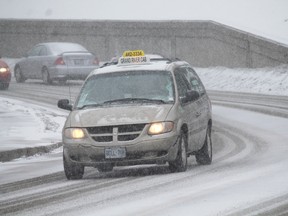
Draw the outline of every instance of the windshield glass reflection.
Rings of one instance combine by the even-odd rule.
[[[128,71],[126,72],[118,72],[94,75],[88,79],[83,87],[76,103],[76,108],[80,109],[85,107],[96,106],[100,106],[104,104],[143,103],[174,103],[174,89],[171,72],[165,71]]]

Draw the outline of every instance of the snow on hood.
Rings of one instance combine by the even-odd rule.
[[[99,107],[91,109],[81,110],[76,110],[71,112],[66,124],[66,127],[84,127],[97,126],[110,125],[133,124],[153,122],[161,121],[165,120],[170,110],[173,105],[171,104],[167,105],[149,105],[133,106],[129,105],[123,106]]]

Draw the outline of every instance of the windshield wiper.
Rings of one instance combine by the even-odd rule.
[[[142,102],[146,103],[144,102],[153,103],[161,103],[165,104],[167,103],[163,100],[157,99],[139,98],[121,98],[123,99],[118,99],[106,101],[105,100],[104,104],[121,103],[132,102],[130,103],[138,102]]]
[[[77,109],[83,109],[89,107],[98,107],[104,105],[102,103],[100,104],[86,104],[80,107],[77,107]]]
[[[136,102],[149,103],[160,103],[164,104],[168,103],[163,100],[157,99],[139,98],[121,98],[123,99],[118,99],[106,101],[104,103],[96,104],[86,104],[80,107],[78,107],[76,108],[80,110],[86,108],[104,106],[102,105],[117,103],[132,103]]]

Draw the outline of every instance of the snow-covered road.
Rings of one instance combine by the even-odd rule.
[[[15,173],[20,165],[22,175],[14,175],[14,180],[18,177],[24,179],[24,172],[28,180],[0,186],[0,190],[4,192],[0,198],[0,212],[10,215],[96,215],[123,215],[228,215],[250,215],[273,209],[280,206],[288,206],[288,175],[287,171],[288,163],[287,152],[288,154],[287,135],[288,119],[220,106],[213,106],[214,128],[213,132],[214,154],[213,164],[209,166],[198,166],[193,158],[189,158],[189,167],[186,173],[170,174],[166,166],[157,167],[153,166],[116,168],[112,173],[102,174],[93,169],[89,169],[83,180],[77,181],[66,181],[62,172],[57,172],[62,170],[61,153],[58,151],[45,156],[38,156],[27,159],[20,159],[3,165]],[[5,169],[1,164],[1,173],[9,179],[9,172],[5,173]],[[32,175],[41,177],[31,179]],[[283,208],[286,213],[287,208]]]

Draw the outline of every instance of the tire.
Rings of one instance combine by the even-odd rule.
[[[9,83],[0,83],[0,90],[7,90],[9,86]]]
[[[187,137],[184,133],[182,130],[178,140],[178,151],[177,156],[174,162],[169,162],[169,168],[171,172],[183,172],[187,170]]]
[[[203,147],[195,154],[196,160],[199,165],[210,165],[212,162],[212,158],[213,154],[212,147],[211,130],[211,126],[208,126],[207,130],[206,135],[205,141]]]
[[[67,81],[66,79],[61,79],[58,81],[60,85],[65,85]]]
[[[76,164],[72,162],[67,158],[66,158],[64,154],[63,155],[63,159],[64,171],[67,179],[70,180],[82,179],[84,174],[84,166]]]
[[[52,84],[52,80],[50,79],[50,75],[47,68],[43,68],[42,71],[42,79],[44,84]]]
[[[109,172],[113,170],[113,165],[109,164],[110,165],[103,165],[97,166],[98,171],[101,172]]]
[[[25,79],[19,66],[18,65],[15,69],[15,78],[17,83],[21,83],[25,81]]]

